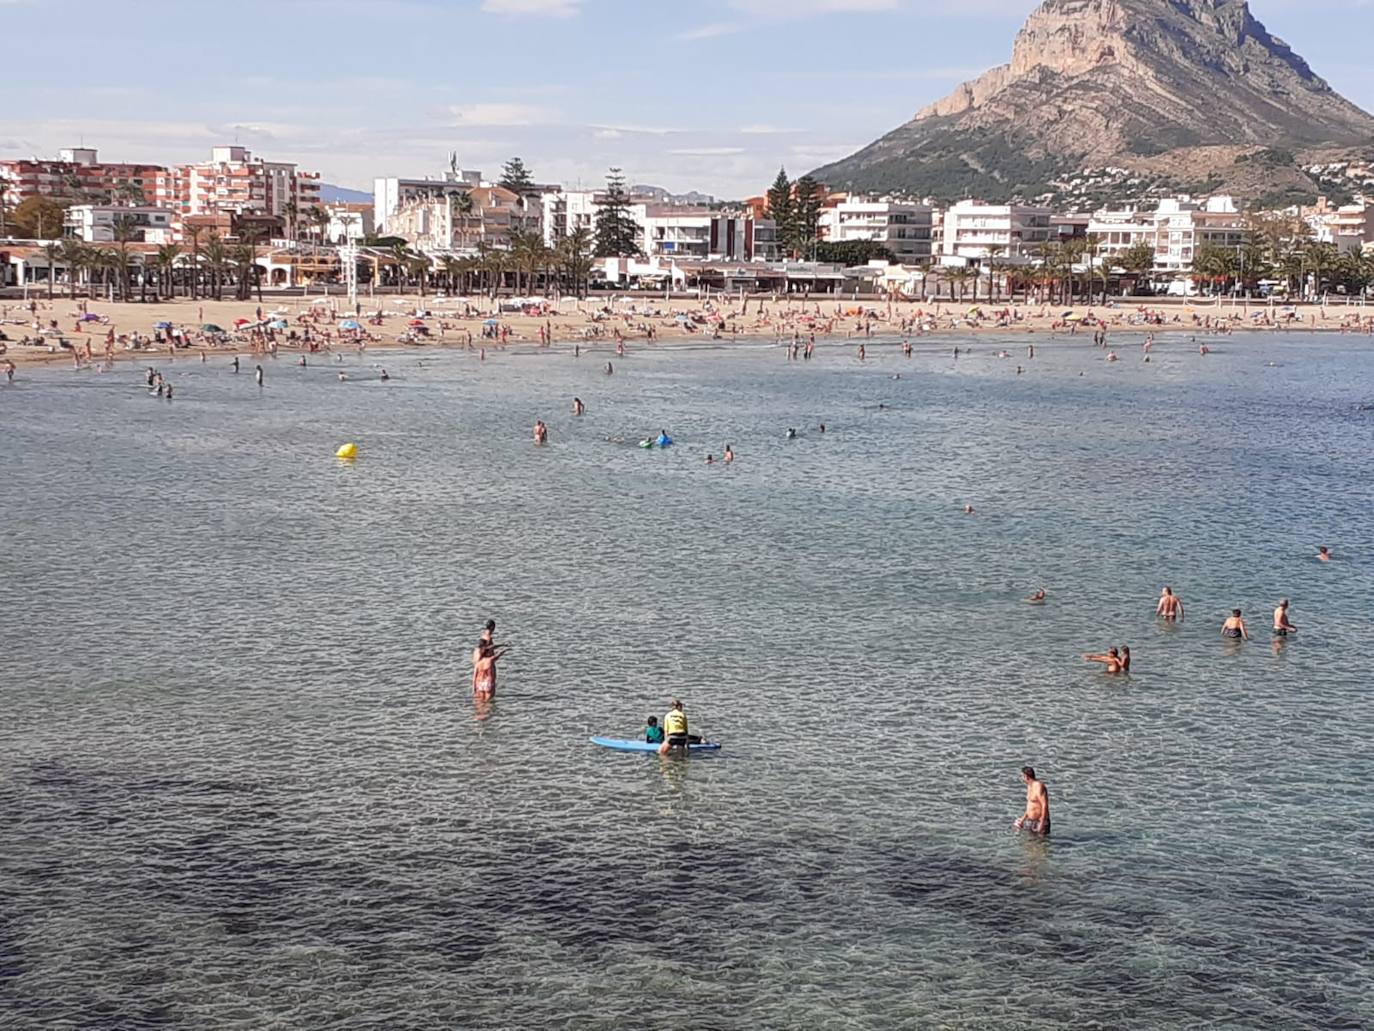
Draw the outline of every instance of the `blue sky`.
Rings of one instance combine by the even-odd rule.
[[[262,155],[321,170],[327,181],[369,189],[373,175],[424,175],[441,171],[452,149],[462,165],[493,175],[512,153],[523,156],[540,181],[597,184],[610,164],[622,165],[632,181],[738,197],[762,191],[782,163],[795,175],[850,152],[909,118],[921,106],[1009,56],[1014,35],[1035,0],[489,0],[6,0],[0,0],[0,37],[8,40],[0,118],[0,157],[48,156],[83,139],[110,160],[189,161],[208,156],[209,146],[238,141]],[[1374,111],[1374,70],[1366,56],[1374,22],[1372,0],[1252,0],[1253,12],[1350,99]]]

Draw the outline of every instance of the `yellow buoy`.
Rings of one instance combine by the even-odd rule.
[[[336,453],[336,457],[342,459],[352,459],[356,457],[358,449],[356,444],[351,442],[344,444],[337,449]]]

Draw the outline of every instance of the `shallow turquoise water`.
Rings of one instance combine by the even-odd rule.
[[[1126,343],[1114,366],[1080,339],[1023,341],[961,340],[971,356],[927,340],[910,361],[879,341],[861,366],[846,343],[823,346],[814,362],[787,364],[779,348],[634,351],[605,378],[603,354],[390,354],[335,367],[269,363],[264,391],[218,362],[164,361],[177,401],[149,398],[138,367],[102,374],[28,370],[1,394],[0,611],[5,613],[0,779],[6,826],[0,849],[0,1025],[83,1027],[1111,1027],[1354,1027],[1373,1023],[1374,833],[1366,655],[1374,635],[1371,451],[1374,347],[1358,337],[1223,340],[1203,359],[1185,337],[1161,340],[1149,365]],[[633,732],[677,694],[723,752],[682,762],[598,751],[586,735]],[[478,713],[467,693],[467,652],[488,615],[514,647],[493,709]],[[1034,763],[1051,790],[1056,834],[1048,844],[1012,835],[1023,763]],[[1129,680],[1096,673],[1078,654],[1126,643],[1135,657]],[[1181,627],[1157,626],[1152,606],[1167,582],[1189,606]],[[1301,633],[1275,651],[1267,614],[1286,595]],[[1231,607],[1244,608],[1255,639],[1237,648],[1217,635]],[[662,427],[679,442],[664,453],[631,446]],[[732,467],[703,465],[728,440],[740,457]],[[551,446],[530,446],[534,418],[550,423]],[[345,439],[361,444],[356,464],[330,457]],[[1019,600],[1040,585],[1051,594],[1043,608]]]

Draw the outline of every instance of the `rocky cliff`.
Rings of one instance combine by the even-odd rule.
[[[1123,164],[1180,150],[1179,167],[1188,167],[1194,148],[1250,146],[1270,150],[1341,147],[1374,148],[1374,118],[1336,93],[1304,61],[1253,17],[1245,0],[1047,0],[1031,14],[1015,41],[1012,59],[919,111],[909,122],[850,157],[812,173],[833,186],[995,198],[1036,195],[1053,177],[1086,165]]]

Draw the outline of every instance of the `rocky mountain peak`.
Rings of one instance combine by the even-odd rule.
[[[834,185],[861,184],[875,179],[861,172],[881,166],[883,183],[909,177],[914,189],[938,189],[939,184],[922,181],[919,169],[939,165],[939,178],[986,184],[1002,193],[1066,166],[1114,162],[1135,155],[1149,158],[1179,148],[1213,146],[1252,147],[1374,146],[1374,117],[1342,98],[1281,40],[1254,17],[1246,0],[1046,0],[1030,14],[1014,42],[1010,61],[957,88],[948,96],[919,110],[913,120],[851,157],[814,173]],[[901,161],[910,163],[910,176],[899,175]]]

